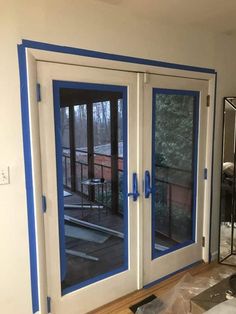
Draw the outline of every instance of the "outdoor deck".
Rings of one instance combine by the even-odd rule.
[[[99,275],[112,271],[123,266],[124,260],[124,242],[123,238],[104,232],[81,226],[77,226],[69,221],[65,221],[65,229],[73,234],[73,228],[79,229],[81,232],[81,239],[66,235],[66,251],[70,250],[81,253],[85,256],[75,256],[70,254],[66,254],[67,260],[67,273],[62,285],[62,290],[73,285],[84,282]],[[93,225],[106,228],[123,233],[123,216],[121,215],[112,213],[109,208],[94,208],[91,206],[96,204],[86,203],[83,199],[83,204],[86,204],[86,209],[81,207],[72,209],[65,209],[65,215],[76,219],[83,222],[87,222]],[[81,205],[82,201],[81,196],[75,193],[70,196],[65,197],[65,205]]]

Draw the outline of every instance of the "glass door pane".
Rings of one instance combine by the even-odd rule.
[[[60,233],[61,279],[61,289],[64,294],[127,269],[128,265],[127,240],[127,184],[122,175],[126,170],[127,164],[126,157],[123,153],[123,148],[127,145],[125,120],[126,114],[126,88],[117,86],[74,83],[63,83],[53,82],[61,86],[57,90],[60,104],[55,106],[56,135],[57,151],[58,189]],[[58,178],[62,172],[62,179]]]
[[[153,152],[152,156],[153,180],[152,184],[153,188],[152,207],[153,235],[152,259],[192,243],[195,241],[195,216],[196,206],[195,202],[196,188],[197,145],[198,141],[198,98],[199,93],[190,91],[173,90],[165,89],[153,89]]]

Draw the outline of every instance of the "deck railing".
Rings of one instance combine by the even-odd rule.
[[[164,218],[166,223],[165,228],[160,228],[159,223],[156,227],[158,228],[155,230],[170,238],[173,238],[173,218],[175,215],[173,205],[177,205],[187,212],[190,208],[192,204],[192,200],[189,196],[193,188],[192,184],[185,184],[182,182],[171,182],[169,173],[173,172],[181,174],[180,175],[184,173],[190,177],[192,172],[187,170],[172,167],[168,168],[160,165],[156,165],[156,168],[162,169],[162,171],[166,171],[167,175],[161,177],[158,175],[155,179],[156,188],[160,183],[163,186],[156,190],[157,195],[155,198],[159,204],[155,206],[156,211],[158,206],[163,208],[163,220]],[[88,171],[87,152],[80,149],[76,149],[76,156],[75,160],[76,170],[76,183],[75,185],[77,193],[81,194],[81,196],[87,198],[88,196],[88,189],[82,187],[82,181],[88,179]],[[103,161],[100,163],[95,161],[93,165],[95,170],[95,177],[104,178],[108,183],[111,179],[111,155],[98,153],[94,153],[94,157],[99,156]],[[69,189],[71,188],[70,161],[69,148],[63,147],[62,161],[63,163],[63,179],[64,187]],[[123,173],[122,165],[123,158],[118,156],[118,162],[120,166],[118,168],[119,173]],[[107,194],[111,193],[110,186]],[[78,158],[83,159],[85,160],[78,160]]]
[[[155,188],[156,196],[155,198],[157,202],[155,209],[156,211],[159,210],[159,214],[160,216],[161,209],[162,207],[163,214],[162,218],[166,221],[164,226],[159,223],[155,224],[156,228],[154,229],[158,232],[171,239],[176,238],[173,234],[173,220],[176,219],[176,214],[173,207],[176,206],[181,207],[183,211],[186,211],[186,218],[188,213],[188,208],[191,212],[192,208],[192,197],[189,196],[193,189],[192,182],[188,184],[181,182],[175,182],[173,179],[173,172],[182,178],[183,173],[191,178],[191,171],[178,168],[174,167],[167,167],[159,165],[156,165],[156,169],[160,169],[165,172],[161,177],[159,175],[155,177]],[[159,190],[157,187],[159,184]],[[159,220],[161,217],[159,216]]]
[[[76,149],[75,164],[76,177],[75,184],[75,192],[82,193],[81,197],[88,197],[88,190],[82,187],[82,182],[88,178],[88,167],[89,167],[87,159],[87,152],[84,150]],[[102,178],[106,180],[106,182],[111,182],[111,155],[103,154],[95,152],[94,155],[95,160],[101,159],[101,162],[96,161],[93,163],[94,173],[94,177],[98,178]],[[69,148],[63,147],[62,159],[63,169],[63,181],[64,187],[70,189],[71,187],[71,163],[70,165],[71,160]],[[119,174],[123,173],[123,158],[118,156],[118,170]],[[109,190],[108,193],[112,193]]]

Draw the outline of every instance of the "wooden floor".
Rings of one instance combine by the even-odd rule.
[[[128,307],[139,302],[150,295],[153,294],[160,297],[174,287],[179,280],[187,273],[191,274],[195,278],[199,277],[206,276],[210,278],[213,274],[219,273],[221,272],[229,275],[236,272],[236,267],[232,267],[216,264],[218,263],[212,263],[210,264],[201,264],[185,271],[177,274],[166,280],[162,282],[147,289],[143,289],[130,294],[117,300],[94,311],[90,312],[90,314],[112,314],[110,313],[129,314],[133,312]]]

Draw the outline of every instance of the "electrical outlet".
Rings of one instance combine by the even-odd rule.
[[[9,183],[9,179],[10,181],[9,174],[9,167],[0,167],[0,185],[10,184]]]

